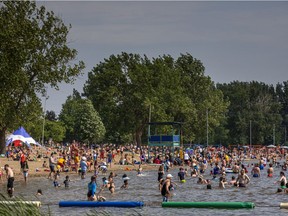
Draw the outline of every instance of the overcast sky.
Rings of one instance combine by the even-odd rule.
[[[261,81],[271,85],[288,80],[288,2],[177,2],[104,2],[90,1],[86,2],[74,1],[53,2],[45,1],[36,3],[45,6],[47,10],[53,10],[57,16],[61,17],[66,25],[71,24],[72,28],[69,34],[70,47],[78,49],[78,60],[83,60],[86,65],[83,76],[79,77],[74,85],[60,85],[60,91],[48,90],[49,99],[47,101],[46,110],[53,110],[58,115],[68,95],[71,95],[73,87],[82,93],[88,72],[99,62],[113,54],[118,54],[124,51],[130,53],[145,54],[150,58],[165,54],[169,54],[176,58],[182,53],[189,53],[194,57],[202,61],[206,69],[205,73],[215,82],[226,83],[236,80],[243,81]]]

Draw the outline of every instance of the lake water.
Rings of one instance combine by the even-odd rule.
[[[107,189],[101,194],[109,200],[122,200],[142,201],[148,205],[141,208],[132,209],[120,208],[85,208],[67,207],[59,208],[58,203],[62,200],[86,200],[87,186],[90,178],[90,174],[82,181],[78,175],[70,175],[71,182],[69,190],[63,187],[57,188],[53,188],[53,181],[43,177],[28,179],[29,183],[25,184],[22,179],[15,182],[15,196],[21,195],[28,200],[38,200],[35,194],[38,188],[42,188],[43,194],[39,199],[42,203],[41,211],[46,212],[49,206],[52,215],[95,215],[96,210],[103,215],[172,215],[180,214],[183,215],[242,215],[288,215],[288,210],[278,208],[281,202],[288,202],[288,194],[275,194],[279,184],[275,185],[274,182],[279,179],[279,175],[280,169],[275,168],[275,173],[273,178],[267,178],[266,169],[261,171],[263,175],[261,178],[251,178],[251,182],[247,188],[228,187],[224,189],[218,189],[218,181],[212,182],[212,190],[207,190],[205,185],[200,185],[196,184],[197,179],[190,177],[186,178],[186,183],[182,184],[178,183],[179,186],[173,191],[174,195],[171,201],[221,201],[226,202],[231,201],[250,202],[254,202],[256,206],[254,209],[239,209],[234,210],[220,209],[174,208],[162,208],[161,205],[162,198],[158,189],[157,175],[157,171],[150,171],[144,172],[144,176],[137,177],[135,171],[125,172],[130,178],[128,191],[119,189],[123,182],[121,178],[125,171],[118,172],[118,176],[114,180],[116,187],[116,194],[111,194]],[[177,182],[178,167],[173,169],[170,173],[174,176],[174,180]],[[6,183],[4,179],[1,186],[1,192],[6,194]],[[61,173],[60,184],[65,180],[66,173]],[[227,174],[227,180],[230,180],[233,174]],[[101,183],[102,174],[97,181],[99,186]],[[207,172],[206,178],[211,179]]]

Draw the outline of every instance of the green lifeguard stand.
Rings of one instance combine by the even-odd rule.
[[[173,156],[174,158],[174,153],[175,147],[180,147],[181,143],[181,131],[182,123],[180,122],[149,122],[148,125],[148,158],[150,158],[150,147],[171,147],[173,152]],[[163,127],[167,128],[166,129],[165,133],[163,133]]]

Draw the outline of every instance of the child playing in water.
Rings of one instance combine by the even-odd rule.
[[[68,175],[67,175],[63,183],[64,183],[65,187],[65,188],[69,188],[69,184],[70,180]]]
[[[54,182],[53,180],[54,187],[60,187],[60,183],[59,185],[58,181],[60,177],[60,172],[58,169],[54,176]]]
[[[137,170],[137,176],[141,176],[142,174],[142,167],[140,163],[139,166]]]
[[[37,196],[39,196],[43,195],[42,190],[40,189],[38,189],[36,193]]]

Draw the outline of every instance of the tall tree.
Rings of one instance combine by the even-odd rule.
[[[279,142],[279,128],[281,125],[282,118],[279,112],[281,108],[281,105],[277,99],[276,92],[273,86],[260,82],[252,81],[254,82],[243,82],[235,81],[228,84],[218,84],[218,88],[222,90],[224,95],[230,102],[227,124],[229,131],[229,142],[235,144],[250,144],[250,124],[251,122],[252,138],[252,144],[269,144],[273,143],[273,130],[275,126],[275,134],[276,142]]]
[[[94,143],[98,142],[102,140],[104,136],[106,131],[101,119],[99,115],[93,106],[91,101],[88,99],[81,98],[80,94],[74,89],[73,95],[68,97],[66,101],[63,105],[61,112],[59,116],[60,121],[64,123],[66,130],[66,140],[72,142],[70,141],[76,140],[84,142]]]
[[[169,55],[160,56],[151,60],[144,55],[144,58],[137,54],[132,54],[122,53],[117,56],[113,55],[96,65],[88,76],[88,80],[84,87],[84,94],[90,99],[102,118],[107,130],[107,138],[115,138],[109,141],[121,141],[121,136],[126,136],[132,133],[133,140],[138,146],[142,143],[141,139],[144,132],[147,127],[147,123],[149,119],[149,112],[150,106],[152,111],[152,121],[185,121],[184,134],[189,140],[194,139],[196,135],[200,134],[189,129],[193,128],[200,128],[199,122],[193,126],[193,116],[197,113],[197,108],[204,105],[199,105],[206,100],[208,108],[214,106],[218,109],[220,103],[224,108],[221,112],[225,110],[225,104],[221,98],[221,91],[215,89],[211,80],[204,75],[204,68],[201,62],[195,59],[190,54],[182,55],[176,61]],[[197,100],[193,97],[199,93],[204,89],[206,89],[202,95],[201,100]],[[210,118],[219,122],[218,116],[214,115]],[[214,96],[218,94],[219,98]],[[210,101],[210,106],[207,102]],[[119,137],[112,137],[116,135]]]
[[[40,101],[38,97],[39,93],[44,95],[45,91],[45,86],[49,85],[54,88],[58,89],[58,83],[63,81],[68,83],[73,82],[76,76],[79,75],[84,66],[84,62],[75,63],[71,64],[76,57],[77,51],[68,46],[67,37],[71,26],[67,27],[60,18],[54,15],[53,11],[46,11],[45,6],[37,7],[35,1],[2,1],[0,4],[0,78],[1,82],[0,89],[0,151],[2,154],[5,150],[5,133],[7,129],[12,128],[21,124],[26,121],[33,121],[35,117],[40,115],[41,109]]]

